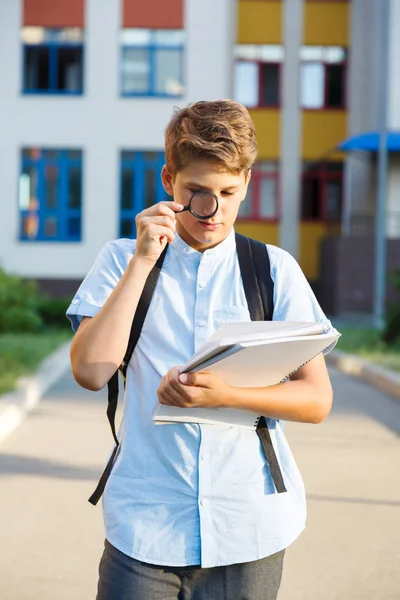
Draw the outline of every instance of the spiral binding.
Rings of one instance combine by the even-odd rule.
[[[299,366],[287,375],[279,382],[280,384],[284,383],[289,380],[291,376],[295,373],[301,368],[307,364],[322,352],[325,352],[329,347],[329,345],[312,357]],[[332,328],[327,326],[323,331],[322,335],[329,333],[330,329]]]

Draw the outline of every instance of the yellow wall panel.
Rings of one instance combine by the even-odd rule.
[[[323,223],[300,223],[300,250],[299,263],[306,277],[309,281],[313,281],[319,278],[320,270],[320,242],[327,234],[327,225]]]
[[[346,138],[347,132],[347,115],[345,111],[318,111],[304,110],[302,116],[302,157],[304,160],[315,159],[320,159],[324,154],[333,149],[342,141]],[[337,152],[336,159],[340,156]]]
[[[258,145],[258,159],[278,159],[280,155],[280,109],[250,109],[249,111],[256,128],[256,132]]]
[[[350,2],[304,2],[304,33],[303,44],[310,45],[334,45],[347,47],[349,44],[349,26]]]
[[[282,19],[283,3],[279,1],[262,2],[258,0],[253,1],[249,0],[238,1],[237,36],[238,43],[247,44],[282,44]]]
[[[254,221],[238,221],[235,225],[235,231],[244,235],[260,241],[274,245],[278,245],[279,237],[279,225],[274,223],[265,223]]]

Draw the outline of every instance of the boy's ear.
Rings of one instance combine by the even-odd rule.
[[[173,196],[173,177],[169,172],[167,168],[167,165],[164,165],[162,169],[161,176],[163,186],[168,195]]]

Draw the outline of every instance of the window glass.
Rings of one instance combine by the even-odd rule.
[[[241,203],[239,209],[238,216],[241,218],[248,218],[251,216],[252,212],[253,193],[254,187],[254,180],[252,179],[249,184],[246,195],[245,199]]]
[[[58,61],[57,84],[58,89],[73,92],[79,92],[82,88],[82,56],[83,54],[82,47],[60,47],[58,50]]]
[[[156,173],[155,169],[151,168],[147,168],[145,174],[145,208],[149,208],[155,203],[156,199]]]
[[[58,225],[57,218],[54,216],[50,216],[45,218],[44,225],[44,234],[46,238],[56,238],[58,233]]]
[[[238,62],[235,66],[235,80],[234,84],[235,88],[234,94],[234,98],[248,108],[258,106],[259,94],[258,64],[250,62]]]
[[[181,30],[154,30],[152,33],[152,42],[157,45],[162,46],[182,46],[185,40],[185,31]]]
[[[151,31],[148,29],[123,29],[121,32],[121,41],[123,45],[149,46],[151,40]]]
[[[133,223],[131,220],[127,219],[123,219],[121,222],[121,229],[120,233],[121,237],[126,238],[132,238],[133,236]]]
[[[68,219],[68,237],[73,238],[78,238],[79,240],[81,233],[81,219],[78,217],[72,217]]]
[[[326,185],[326,220],[340,220],[341,216],[342,194],[342,181],[338,180],[333,181],[328,181]]]
[[[260,67],[261,91],[260,104],[264,106],[279,106],[279,65],[273,64],[261,64]]]
[[[122,73],[123,71],[123,93],[145,93],[149,91],[150,81],[150,69],[149,50],[147,49],[125,48],[123,54]]]
[[[78,28],[48,29],[34,27],[22,29],[22,39],[25,45],[23,54],[24,58],[23,87],[25,92],[57,92],[61,93],[66,92],[80,94],[83,89],[83,50],[82,46],[83,36],[82,30]]]
[[[326,68],[327,74],[326,105],[330,107],[340,107],[344,106],[345,102],[344,93],[344,65],[340,64],[341,65],[328,65]]]
[[[19,183],[20,235],[22,240],[39,241],[79,241],[81,237],[82,181],[82,167],[81,162],[82,152],[77,150],[25,148],[22,152],[22,167]],[[70,159],[71,154],[74,158]]]
[[[300,100],[302,108],[313,108],[318,109],[324,107],[324,65],[316,63],[303,63],[300,68]]]
[[[47,165],[45,168],[45,207],[48,209],[56,208],[58,203],[58,181],[59,173],[57,165]]]
[[[47,90],[50,84],[49,79],[49,49],[46,47],[29,47],[25,48],[24,80],[24,88],[27,90]]]
[[[262,177],[260,184],[260,217],[265,219],[270,218],[276,217],[276,180],[272,178]]]
[[[121,191],[122,195],[122,199],[121,206],[123,210],[129,210],[133,209],[133,193],[134,177],[134,173],[133,169],[123,169],[122,174],[122,189]]]
[[[155,57],[156,89],[155,90],[157,94],[180,95],[182,94],[184,90],[181,78],[182,68],[182,54],[180,50],[163,50],[157,49]]]
[[[318,219],[322,217],[320,210],[320,206],[321,186],[319,177],[316,175],[315,177],[309,176],[303,179],[302,186],[302,218],[307,220],[310,219]]]
[[[80,167],[71,166],[69,170],[68,198],[68,204],[69,208],[77,209],[81,208],[81,171]]]

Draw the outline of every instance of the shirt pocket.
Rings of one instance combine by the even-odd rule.
[[[247,322],[251,321],[248,309],[244,308],[233,308],[231,309],[227,309],[214,311],[213,317],[214,321],[214,328],[217,328],[225,323],[234,322]]]

